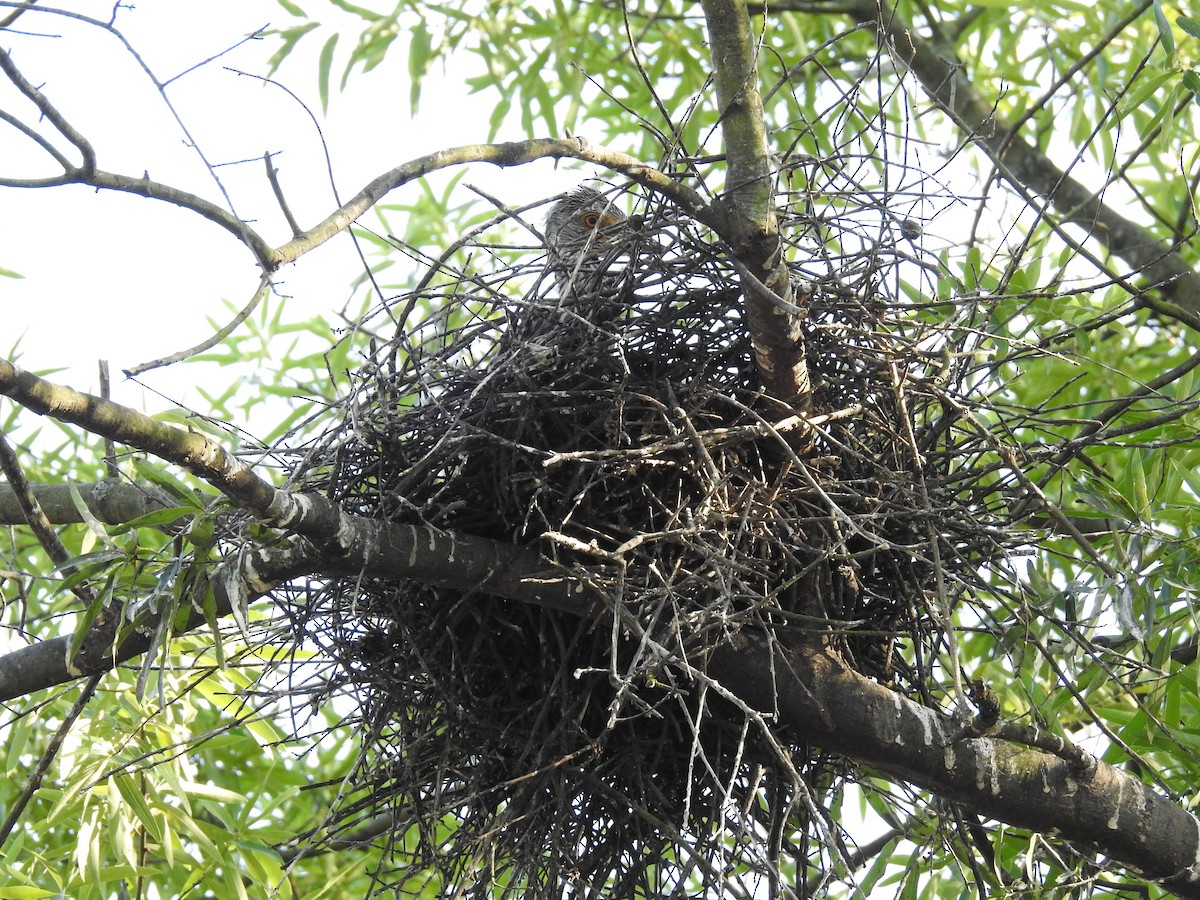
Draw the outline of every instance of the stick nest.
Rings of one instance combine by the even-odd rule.
[[[911,695],[923,695],[943,630],[940,625],[971,572],[1003,548],[969,475],[954,474],[964,457],[943,427],[930,375],[938,361],[938,338],[885,290],[916,223],[898,225],[872,209],[846,209],[844,222],[787,212],[782,221],[797,284],[809,299],[807,350],[818,425],[805,433],[760,388],[736,277],[713,237],[661,207],[642,210],[636,249],[606,263],[600,282],[554,283],[538,250],[507,247],[512,223],[480,231],[432,264],[418,288],[359,323],[380,336],[336,427],[299,477],[355,513],[527,545],[585,582],[607,611],[595,620],[508,599],[405,582],[349,578],[310,585],[296,616],[303,636],[329,659],[324,691],[351,697],[365,751],[340,828],[386,810],[395,818],[380,884],[400,893],[428,890],[432,878],[445,896],[652,897],[690,884],[695,889],[760,877],[772,831],[784,819],[810,821],[796,843],[830,832],[815,802],[846,770],[723,695],[702,673],[705,653],[742,628],[820,636],[858,670]]]

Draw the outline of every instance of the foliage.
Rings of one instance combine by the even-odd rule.
[[[957,425],[975,442],[960,464],[994,469],[986,501],[1027,528],[1037,551],[998,562],[987,585],[963,590],[953,639],[933,649],[939,665],[921,687],[936,703],[953,704],[953,664],[998,692],[1003,714],[1082,741],[1189,807],[1196,802],[1200,756],[1189,724],[1200,710],[1195,613],[1200,486],[1194,366],[1197,305],[1178,310],[1146,266],[1129,263],[1078,211],[1056,209],[1041,190],[1013,191],[1015,155],[998,161],[978,148],[994,131],[1013,128],[1013,142],[1042,153],[1193,269],[1200,266],[1196,227],[1199,26],[1169,2],[898,4],[895,11],[920,39],[953,58],[993,121],[977,124],[932,106],[929,87],[877,54],[873,4],[777,3],[755,19],[771,143],[789,167],[779,173],[780,198],[817,220],[838,215],[837,197],[807,193],[813,168],[844,171],[862,190],[879,191],[886,220],[858,235],[865,245],[895,231],[916,235],[888,249],[915,259],[893,286],[910,304],[890,327],[928,355],[926,379],[968,385]],[[276,700],[291,690],[303,697],[305,652],[286,657],[275,623],[262,611],[245,632],[218,623],[104,679],[0,854],[1,896],[367,896],[383,854],[364,846],[283,860],[331,825],[330,810],[349,807],[342,782],[361,762],[336,702],[301,713]],[[695,6],[478,0],[462,4],[399,3],[388,12],[330,0],[362,24],[356,35],[321,25],[326,5],[280,2],[295,22],[276,29],[268,66],[283,75],[296,48],[317,44],[316,94],[329,107],[393,53],[407,54],[408,104],[419,111],[426,83],[444,71],[495,104],[478,138],[579,133],[653,163],[714,196],[723,185],[723,148],[701,13]],[[359,223],[359,238],[376,256],[362,280],[361,305],[338,320],[293,321],[271,301],[197,362],[253,364],[249,381],[205,380],[203,416],[235,425],[273,399],[262,446],[289,445],[269,462],[290,467],[324,426],[320,412],[344,394],[370,335],[357,332],[314,353],[296,335],[324,337],[387,297],[414,287],[422,262],[492,215],[450,186],[410,186]],[[836,896],[958,897],[973,889],[1055,896],[1101,895],[1118,881],[1154,897],[1163,890],[1047,835],[989,824],[993,867],[971,814],[916,790],[863,776],[859,789],[830,800],[831,818],[862,844],[888,826],[896,832],[855,869],[850,846],[827,870],[789,873]],[[211,601],[188,580],[255,528],[241,519],[212,526],[225,507],[181,481],[178,489],[123,457],[123,473],[174,493],[189,518],[124,527],[90,523],[61,529],[69,553],[101,595],[183,609]],[[5,621],[15,645],[72,632],[83,608],[27,529],[11,528],[3,552]],[[102,444],[59,424],[31,428],[10,406],[0,417],[31,482],[100,481]],[[76,696],[73,687],[32,696],[4,714],[6,769],[0,809],[10,810]],[[414,870],[403,887],[416,896],[439,896],[440,875]],[[402,842],[443,838],[452,825],[440,822]],[[380,236],[402,220],[403,248]],[[1049,502],[1029,505],[1031,483]],[[497,265],[518,258],[501,246]],[[931,192],[926,177],[951,187]]]

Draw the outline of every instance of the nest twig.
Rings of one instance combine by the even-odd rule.
[[[343,578],[313,587],[297,617],[304,636],[337,663],[327,690],[352,694],[367,754],[344,823],[389,808],[397,823],[389,839],[394,865],[380,881],[402,891],[414,870],[429,872],[467,896],[553,896],[657,896],[683,883],[728,885],[727,864],[758,871],[782,817],[808,818],[839,770],[793,736],[788,748],[747,710],[717,695],[689,664],[742,628],[825,636],[858,670],[916,695],[925,692],[944,614],[965,582],[935,578],[939,571],[969,572],[1004,548],[987,519],[987,493],[972,494],[950,478],[952,432],[937,424],[939,406],[929,384],[931,337],[897,316],[884,282],[898,258],[857,237],[860,219],[831,238],[831,222],[802,211],[784,219],[813,308],[808,335],[818,425],[811,451],[802,457],[774,427],[780,412],[761,394],[734,273],[705,234],[661,209],[651,209],[638,247],[609,265],[602,285],[555,286],[538,258],[478,272],[439,265],[415,295],[402,298],[406,326],[375,349],[323,454],[302,477],[353,512],[537,546],[557,564],[575,570],[606,598],[610,617],[594,622],[509,600],[412,584]],[[769,784],[769,809],[756,799]]]

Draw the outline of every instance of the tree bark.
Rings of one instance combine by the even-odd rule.
[[[708,672],[755,709],[777,714],[779,724],[796,738],[843,755],[1003,822],[1090,845],[1132,867],[1182,897],[1200,897],[1200,822],[1190,813],[1123,772],[1097,760],[1090,769],[1044,751],[993,738],[968,736],[959,721],[915,702],[848,669],[830,654],[809,647],[782,654],[760,635],[743,632],[709,659]]]
[[[774,204],[773,174],[758,83],[756,43],[750,24],[745,0],[704,0],[702,5],[706,19],[727,164],[727,178],[722,206],[726,225],[720,231],[727,240],[742,281],[748,323],[760,374],[767,392],[796,412],[806,412],[810,406],[811,390],[802,329],[804,298],[795,296],[785,261]]]
[[[74,485],[83,501],[95,518],[106,524],[126,523],[146,514],[175,505],[169,498],[154,488],[108,480],[99,482]],[[39,484],[30,486],[48,519],[54,524],[72,524],[84,522],[83,515],[76,506],[71,495],[71,486],[64,484]],[[24,525],[24,513],[10,485],[0,483],[0,525]]]

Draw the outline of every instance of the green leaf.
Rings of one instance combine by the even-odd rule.
[[[299,18],[308,18],[307,14],[296,4],[291,2],[288,0],[277,0],[278,3],[290,14]]]
[[[320,27],[320,23],[310,22],[304,25],[282,30],[276,33],[282,42],[280,48],[268,59],[268,74],[272,74],[277,71],[283,60],[287,58],[295,48],[302,37],[311,31]]]
[[[1171,29],[1165,14],[1162,8],[1161,0],[1154,0],[1153,5],[1153,13],[1163,47],[1169,55],[1176,53],[1176,46]]]
[[[1120,106],[1118,114],[1122,117],[1126,117],[1135,110],[1143,108],[1147,105],[1147,101],[1156,96],[1163,85],[1175,77],[1175,72],[1167,72],[1158,74],[1142,82],[1127,98]],[[1153,124],[1162,113],[1161,109],[1156,107],[1152,112],[1155,116],[1147,123],[1141,123],[1141,127],[1144,131],[1149,124]]]
[[[969,292],[975,291],[979,286],[983,272],[982,253],[979,245],[975,244],[968,249],[966,257],[962,267],[964,288]]]
[[[145,787],[137,784],[134,778],[123,773],[115,776],[110,780],[110,784],[114,785],[129,808],[147,831],[156,841],[161,842],[163,834],[159,817],[153,812],[144,795]]]
[[[1176,23],[1180,29],[1193,38],[1200,39],[1200,22],[1187,16],[1180,16],[1176,18]]]
[[[319,54],[318,67],[318,86],[322,109],[327,112],[329,99],[329,77],[332,65],[333,57],[339,36],[335,33],[328,38]]]
[[[426,23],[423,18],[411,32],[408,53],[408,65],[410,80],[410,113],[415,114],[418,108],[422,83],[432,61],[432,36]]]
[[[1184,72],[1180,82],[1200,100],[1200,77],[1195,70],[1189,70]]]
[[[93,513],[84,500],[75,482],[69,482],[68,489],[72,502],[76,510],[80,515],[88,529],[108,547],[115,549],[116,545],[110,537],[104,525]]]
[[[155,528],[170,524],[177,521],[181,518],[192,515],[197,511],[193,506],[179,506],[155,510],[130,520],[124,524],[127,529],[148,528]]]
[[[331,4],[343,10],[356,15],[365,20],[373,22],[380,20],[383,16],[370,10],[355,5],[350,3],[345,0],[328,0]]]
[[[133,457],[133,467],[143,478],[162,489],[194,510],[199,511],[204,509],[205,505],[199,495],[191,488],[169,471],[155,462],[142,457]]]

